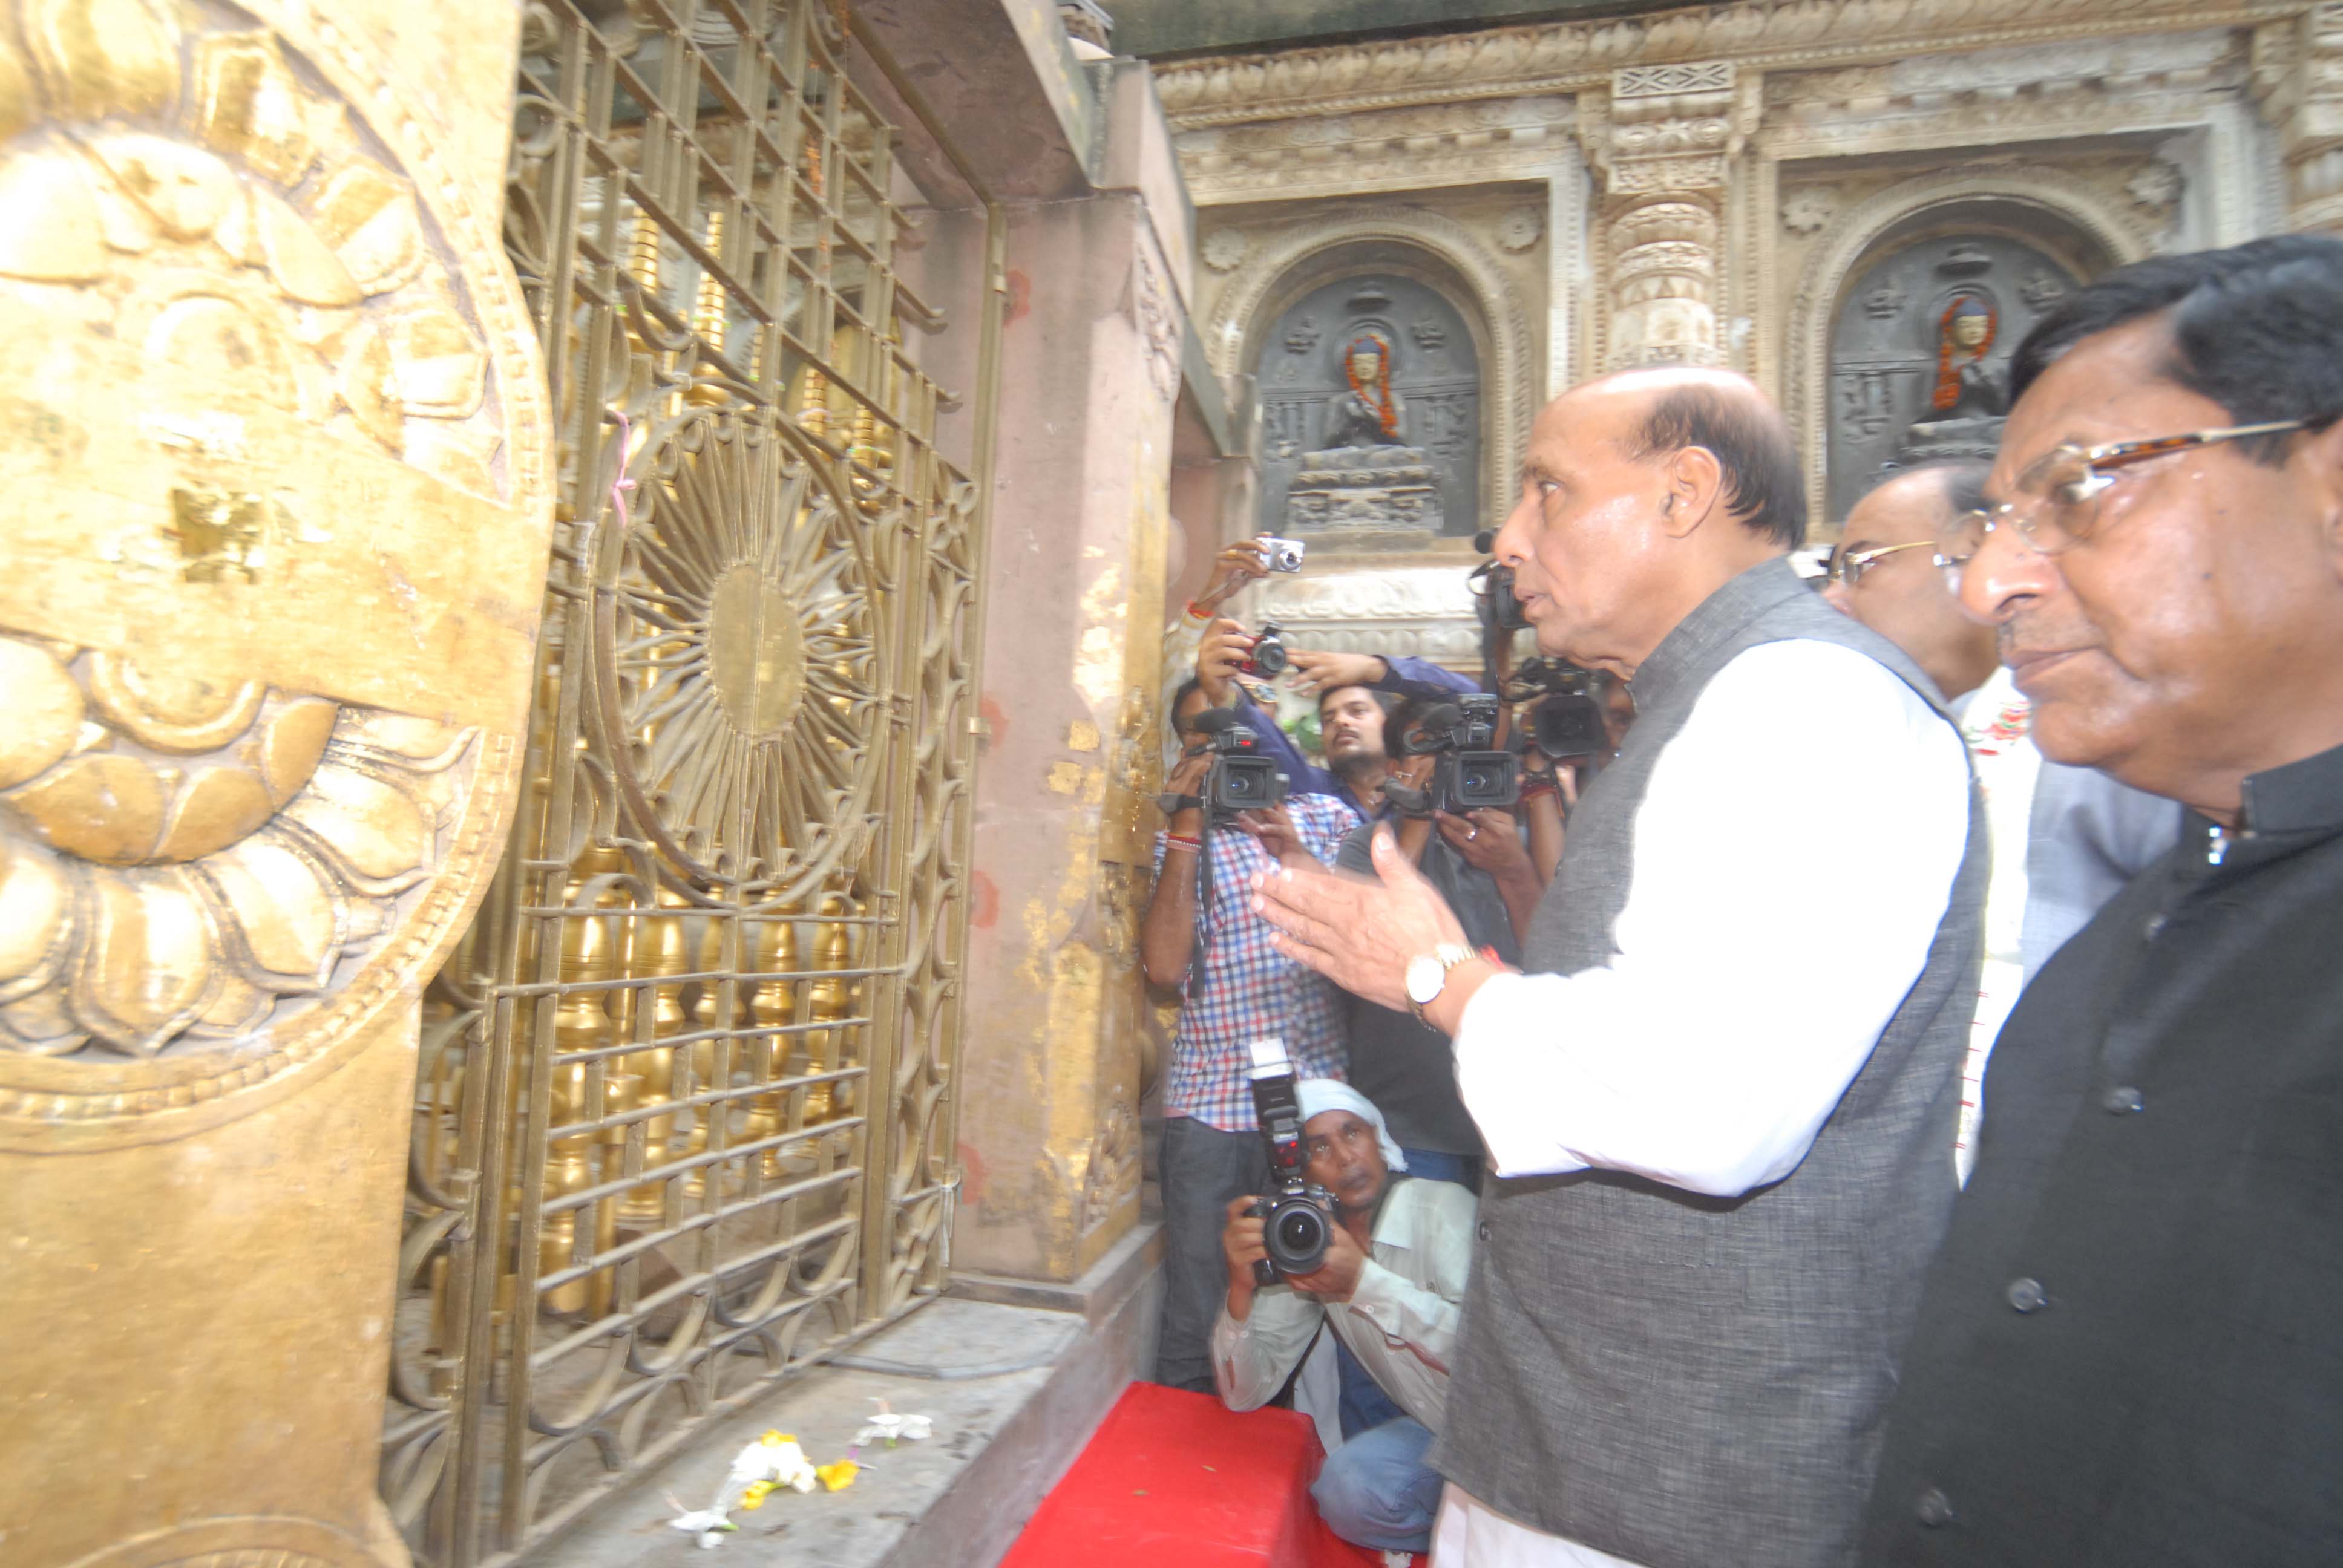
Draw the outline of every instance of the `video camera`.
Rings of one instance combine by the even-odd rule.
[[[1509,751],[1494,749],[1500,700],[1493,695],[1473,693],[1426,709],[1400,738],[1402,755],[1438,755],[1431,780],[1423,790],[1387,783],[1384,795],[1404,814],[1419,817],[1443,812],[1458,815],[1486,808],[1510,808],[1520,799],[1520,759]]]
[[[1202,749],[1214,757],[1200,792],[1207,812],[1222,819],[1247,810],[1267,809],[1282,804],[1289,796],[1291,780],[1274,758],[1259,754],[1260,736],[1227,709],[1207,709],[1197,717],[1194,727],[1208,735]]]
[[[1332,1195],[1306,1181],[1306,1140],[1298,1101],[1295,1073],[1280,1039],[1274,1037],[1252,1041],[1250,1082],[1259,1128],[1267,1149],[1273,1194],[1260,1198],[1246,1212],[1263,1221],[1263,1246],[1268,1257],[1252,1263],[1256,1286],[1269,1286],[1282,1277],[1312,1274],[1322,1265],[1328,1244]]]
[[[1529,739],[1548,758],[1556,761],[1577,760],[1608,751],[1609,746],[1600,694],[1601,677],[1561,659],[1543,657],[1523,660],[1506,685],[1504,696],[1511,702],[1534,702],[1527,727]]]
[[[1515,595],[1513,569],[1493,559],[1480,564],[1468,576],[1468,588],[1474,596],[1475,610],[1485,637],[1493,633],[1510,634],[1530,625]],[[1474,537],[1474,548],[1482,554],[1491,553],[1494,539],[1494,530],[1483,530]]]

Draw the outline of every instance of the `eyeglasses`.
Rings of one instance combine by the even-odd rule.
[[[2115,470],[2180,451],[2324,425],[2335,417],[2328,416],[2208,430],[2155,438],[2093,446],[2061,444],[2036,460],[2017,477],[2012,500],[1988,509],[1966,513],[1957,519],[1946,540],[1947,555],[1939,561],[1957,593],[1960,573],[1991,532],[2006,524],[2013,527],[2029,548],[2042,554],[2058,554],[2090,538],[2099,519],[2102,498],[2116,481]]]
[[[1841,547],[1833,550],[1825,573],[1825,580],[1843,583],[1851,590],[1858,587],[1865,572],[1876,562],[1900,551],[1916,548],[1934,548],[1936,541],[1924,540],[1877,548],[1849,553]],[[1943,558],[1937,557],[1940,565]]]

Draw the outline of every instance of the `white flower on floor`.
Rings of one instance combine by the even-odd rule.
[[[719,1545],[722,1533],[738,1531],[728,1516],[734,1508],[755,1512],[772,1491],[784,1487],[801,1493],[811,1493],[819,1483],[818,1473],[793,1436],[770,1430],[737,1453],[710,1508],[680,1513],[670,1523],[671,1527],[694,1533],[699,1548]],[[668,1501],[680,1510],[682,1504],[669,1493]]]
[[[875,1401],[879,1406],[879,1412],[868,1420],[854,1440],[851,1450],[882,1440],[890,1450],[900,1441],[927,1440],[932,1433],[932,1418],[924,1414],[900,1414],[892,1412],[888,1400],[880,1398]]]
[[[695,1533],[697,1543],[700,1548],[711,1548],[720,1543],[721,1533],[735,1532],[739,1527],[730,1523],[723,1512],[717,1510],[703,1510],[684,1513],[669,1522],[672,1527]]]

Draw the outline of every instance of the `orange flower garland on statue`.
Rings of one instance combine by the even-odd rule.
[[[1398,413],[1390,386],[1393,356],[1389,345],[1377,334],[1368,333],[1356,337],[1346,347],[1343,357],[1344,374],[1351,390],[1375,417],[1382,431],[1395,441],[1398,437]],[[1361,353],[1371,349],[1377,357],[1378,369],[1373,380],[1363,381],[1356,368],[1356,360]]]
[[[1997,334],[1997,314],[1986,300],[1973,295],[1962,295],[1946,307],[1939,320],[1939,349],[1936,377],[1931,401],[1933,408],[1943,412],[1956,407],[1961,397],[1960,371],[1964,355],[1967,363],[1980,362],[1990,349]],[[1985,337],[1973,351],[1963,348],[1955,341],[1955,321],[1964,314],[1982,316],[1986,323]]]

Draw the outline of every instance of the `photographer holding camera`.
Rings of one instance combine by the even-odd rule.
[[[1374,819],[1383,815],[1382,788],[1391,762],[1383,742],[1386,699],[1413,695],[1437,696],[1472,694],[1478,689],[1473,680],[1424,659],[1286,648],[1276,623],[1267,623],[1259,635],[1227,618],[1215,621],[1198,648],[1197,677],[1214,705],[1233,704],[1242,720],[1260,731],[1265,750],[1288,769],[1295,794],[1322,794],[1344,801],[1361,819]],[[1239,677],[1272,680],[1291,669],[1296,689],[1318,698],[1323,769],[1310,765],[1277,725],[1238,685]]]
[[[1227,1295],[1212,1337],[1220,1397],[1232,1410],[1249,1411],[1267,1403],[1296,1372],[1295,1405],[1317,1422],[1329,1456],[1312,1493],[1327,1524],[1348,1542],[1391,1553],[1426,1552],[1442,1486],[1424,1457],[1444,1415],[1450,1363],[1471,1257],[1475,1205],[1470,1191],[1447,1182],[1408,1179],[1408,1163],[1371,1101],[1343,1084],[1316,1078],[1293,1083],[1287,1068],[1281,1085],[1292,1112],[1263,1122],[1287,1127],[1302,1181],[1326,1199],[1334,1222],[1322,1227],[1322,1254],[1310,1271],[1294,1273],[1269,1266],[1276,1225],[1252,1196],[1231,1201],[1222,1238]]]
[[[1247,884],[1254,872],[1297,850],[1328,865],[1354,818],[1345,804],[1328,795],[1286,794],[1278,764],[1260,753],[1261,732],[1210,703],[1193,680],[1177,693],[1172,713],[1182,752],[1161,799],[1169,823],[1156,841],[1156,881],[1141,926],[1141,958],[1151,983],[1181,990],[1182,1004],[1162,1092],[1164,1131],[1159,1167],[1166,1230],[1165,1291],[1158,1354],[1158,1382],[1205,1392],[1213,1386],[1207,1343],[1219,1297],[1221,1213],[1232,1198],[1259,1190],[1264,1169],[1246,1082],[1248,1041],[1281,1034],[1308,1073],[1329,1077],[1343,1070],[1340,991],[1270,948],[1268,929],[1248,906]]]

